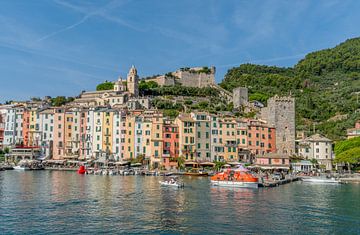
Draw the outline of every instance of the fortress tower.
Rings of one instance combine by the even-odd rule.
[[[130,93],[135,97],[137,97],[139,93],[138,87],[139,77],[138,77],[136,68],[133,65],[129,71],[127,78],[127,88],[129,92]]]
[[[261,119],[265,120],[276,128],[276,144],[277,152],[283,154],[290,155],[295,154],[295,99],[292,97],[280,97],[276,95],[267,100],[267,106],[261,110]]]

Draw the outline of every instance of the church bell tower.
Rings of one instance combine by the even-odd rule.
[[[139,78],[137,74],[137,71],[135,67],[133,65],[129,71],[127,78],[127,86],[129,93],[130,93],[135,97],[137,97],[139,94],[138,86]]]

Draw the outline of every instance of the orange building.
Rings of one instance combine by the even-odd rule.
[[[275,128],[266,124],[266,122],[258,120],[249,120],[248,123],[248,147],[251,152],[252,153],[258,155],[263,155],[266,153],[275,153],[276,151],[276,143]]]

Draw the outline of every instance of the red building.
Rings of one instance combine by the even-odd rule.
[[[276,151],[276,142],[275,127],[270,126],[266,124],[266,122],[258,120],[249,120],[248,123],[248,147],[251,153],[257,155],[263,155],[267,153],[275,153]]]
[[[179,133],[178,126],[169,122],[165,122],[163,126],[163,160],[162,165],[167,169],[174,169],[177,167],[177,163],[176,159],[179,155]]]

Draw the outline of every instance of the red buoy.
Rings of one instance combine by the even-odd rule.
[[[85,174],[86,171],[85,166],[81,165],[77,172],[79,173],[77,174]]]

